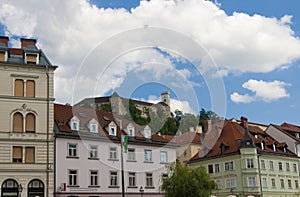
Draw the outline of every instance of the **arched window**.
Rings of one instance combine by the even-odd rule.
[[[35,81],[33,80],[27,80],[26,83],[26,97],[33,97],[31,98],[35,97]]]
[[[31,113],[30,113],[26,115],[26,132],[31,133],[35,133],[36,128],[35,127],[36,124],[35,115]]]
[[[23,115],[20,113],[18,112],[14,114],[13,117],[13,132],[19,133],[23,132]]]
[[[15,180],[11,179],[8,179],[4,181],[1,187],[1,196],[6,197],[4,196],[17,197],[19,196],[19,188],[18,190],[19,185]]]
[[[44,197],[44,186],[43,182],[38,179],[33,179],[33,180],[29,182],[28,187],[28,195],[26,196],[31,197]]]
[[[14,96],[23,97],[24,95],[24,81],[21,79],[16,79],[15,81],[14,92]]]

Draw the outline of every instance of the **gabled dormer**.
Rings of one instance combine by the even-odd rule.
[[[109,124],[108,128],[109,132],[109,135],[114,136],[118,135],[117,134],[117,126],[112,120]]]
[[[7,61],[8,57],[8,42],[9,38],[5,36],[0,36],[0,61]]]
[[[148,125],[146,126],[145,127],[143,133],[144,133],[144,137],[148,139],[151,139],[151,129]]]
[[[97,120],[95,120],[94,118],[90,120],[89,123],[88,127],[89,127],[90,132],[94,133],[98,133],[98,124]]]
[[[36,40],[34,39],[27,39],[21,38],[21,48],[23,49],[24,53],[24,62],[27,64],[39,64],[40,56],[40,51],[36,46]]]
[[[129,123],[127,126],[127,134],[132,137],[135,136],[135,129],[133,125],[131,124],[133,123]]]
[[[79,131],[77,130],[79,130],[79,126],[80,120],[76,117],[78,116],[73,116],[71,120],[70,119],[70,124],[71,130]]]

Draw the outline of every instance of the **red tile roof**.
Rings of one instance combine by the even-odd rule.
[[[218,126],[213,125],[211,133],[219,137],[214,142],[212,141],[208,143],[204,139],[204,144],[201,151],[192,157],[190,161],[192,162],[200,159],[223,156],[233,154],[239,154],[240,142],[243,139],[245,130],[239,123],[233,122],[229,120],[220,121]],[[293,153],[287,150],[286,154],[283,149],[285,143],[281,142],[281,143],[277,142],[277,149],[274,153],[273,148],[273,144],[275,141],[273,138],[263,132],[258,126],[252,126],[248,126],[249,135],[255,143],[257,151],[264,153],[270,153],[290,155],[295,156]],[[266,145],[264,150],[262,150],[260,142],[264,141]],[[218,136],[218,132],[217,130],[219,125],[223,125],[221,128],[220,135]],[[258,138],[253,137],[256,134],[258,134]],[[221,150],[221,146],[225,146],[223,150]],[[213,142],[213,145],[210,144]]]
[[[201,137],[200,133],[192,132],[186,132],[182,134],[182,135],[174,137],[173,135],[173,141],[178,144],[187,144],[192,143],[197,144],[201,144]]]

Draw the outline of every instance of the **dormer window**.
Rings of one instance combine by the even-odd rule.
[[[98,133],[98,123],[94,118],[89,122],[89,126],[90,132],[97,133]]]
[[[255,134],[255,138],[258,138],[259,137],[258,134]]]
[[[135,130],[133,129],[135,129],[133,125],[130,123],[129,123],[127,127],[127,132],[129,136],[135,136]]]
[[[261,143],[261,149],[264,150],[265,150],[265,142],[263,140]]]
[[[117,132],[117,127],[115,123],[113,122],[112,121],[109,125],[109,135],[116,136]]]
[[[273,145],[273,151],[276,151],[276,142],[274,142]]]
[[[144,129],[144,137],[148,139],[152,138],[151,137],[151,128],[147,125]]]
[[[39,54],[37,53],[32,54],[30,53],[25,53],[25,63],[30,64],[39,64]]]
[[[74,130],[78,131],[79,129],[79,119],[75,116],[71,119],[70,124],[71,130]]]
[[[299,133],[295,133],[295,137],[298,138],[299,138]]]

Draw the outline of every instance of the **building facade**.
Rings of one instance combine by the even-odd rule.
[[[257,126],[248,126],[246,117],[241,119],[240,123],[229,121],[224,121],[220,137],[212,148],[205,155],[201,157],[197,153],[188,163],[193,167],[202,166],[206,168],[212,179],[216,182],[217,189],[213,191],[213,196],[299,196],[299,181],[298,156],[287,149],[286,143],[276,141]]]
[[[53,76],[56,66],[53,66],[42,51],[36,47],[36,40],[32,39],[21,39],[21,48],[9,48],[8,45],[9,38],[1,36],[0,39],[0,105],[1,112],[0,125],[0,184],[1,196],[53,196],[54,168],[53,158],[54,154],[53,137]]]
[[[160,136],[152,132],[149,126],[142,127],[122,119],[107,112],[93,109],[55,104],[55,135],[56,163],[55,196],[121,196],[122,192],[122,159],[121,155],[123,155],[124,189],[126,196],[140,196],[142,191],[143,196],[163,196],[161,189],[162,181],[167,175],[167,169],[166,164],[176,161],[176,145],[169,142]],[[128,136],[128,146],[124,146],[122,151],[120,142],[121,136]]]

